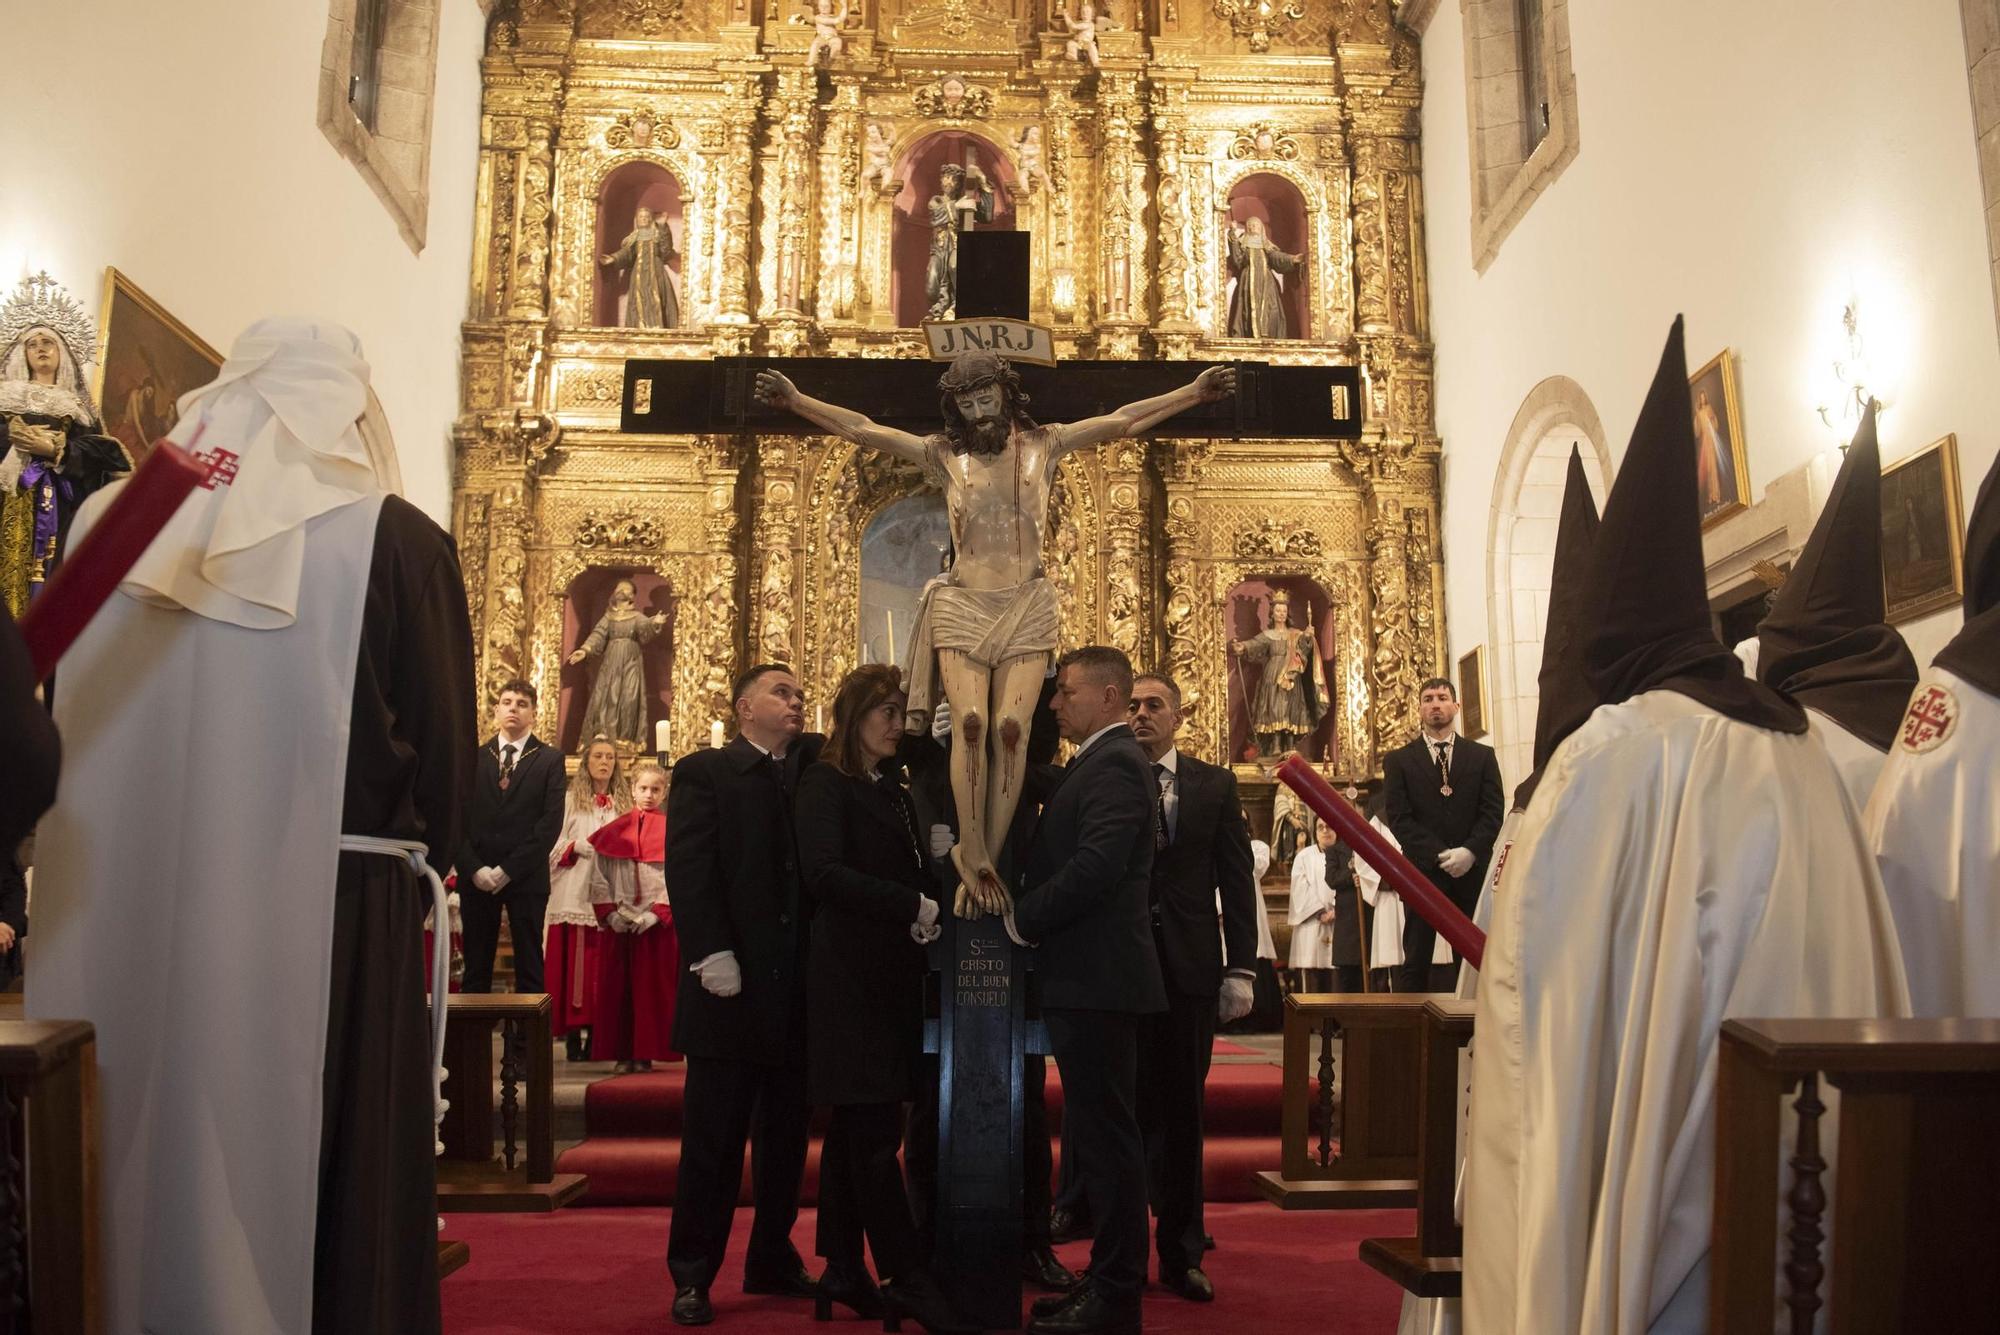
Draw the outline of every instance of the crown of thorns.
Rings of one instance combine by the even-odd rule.
[[[971,391],[992,383],[1002,383],[1011,389],[1018,386],[1018,374],[1005,359],[994,353],[983,351],[960,353],[940,379],[938,385],[941,392],[948,395]]]

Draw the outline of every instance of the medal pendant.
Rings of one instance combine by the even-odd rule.
[[[498,786],[502,792],[506,791],[510,787],[511,779],[504,777],[499,780]]]
[[[1452,795],[1453,790],[1449,782],[1441,785],[1440,791],[1441,795],[1448,797]]]

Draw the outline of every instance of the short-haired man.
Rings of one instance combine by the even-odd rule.
[[[1179,753],[1175,740],[1182,721],[1180,687],[1166,675],[1147,672],[1134,681],[1130,710],[1131,728],[1150,765],[1158,796],[1154,817],[1150,907],[1153,938],[1166,986],[1167,1009],[1140,1020],[1138,1060],[1139,1117],[1145,1143],[1155,1214],[1160,1283],[1188,1300],[1211,1302],[1215,1290],[1200,1266],[1204,1240],[1202,1159],[1204,1094],[1216,1027],[1249,1013],[1254,1000],[1257,900],[1249,835],[1234,776],[1229,770]],[[1218,892],[1222,908],[1223,932],[1215,930]]]
[[[480,749],[462,843],[456,860],[465,958],[463,990],[472,994],[490,992],[502,910],[507,914],[513,944],[515,992],[543,993],[543,928],[550,891],[548,857],[561,827],[566,777],[562,754],[531,733],[538,702],[534,686],[515,678],[503,684],[494,701],[494,736]]]
[[[1128,658],[1114,647],[1088,647],[1062,658],[1053,705],[1063,736],[1080,747],[1048,795],[1029,847],[1022,878],[1023,891],[1008,922],[1017,939],[1038,944],[1043,1013],[1065,1090],[1065,1118],[1097,1229],[1086,1281],[1072,1293],[1039,1300],[1029,1328],[1031,1335],[1138,1332],[1145,1271],[1147,1200],[1145,1155],[1135,1107],[1139,1017],[1166,1010],[1149,909],[1158,799],[1150,765],[1127,722],[1134,679]]]
[[[1454,727],[1460,708],[1452,682],[1442,677],[1426,680],[1419,688],[1420,735],[1384,758],[1386,821],[1405,854],[1455,904],[1470,916],[1504,815],[1505,802],[1497,759],[1491,748],[1457,735]],[[1449,990],[1458,960],[1433,975],[1432,956],[1437,932],[1412,909],[1405,916],[1403,970],[1398,989],[1410,992]]]
[[[669,796],[666,872],[684,971],[678,991],[673,1043],[687,1058],[679,1168],[667,1258],[677,1291],[670,1314],[678,1325],[701,1325],[714,1319],[708,1291],[724,1259],[739,1192],[746,1139],[753,1150],[755,1215],[743,1273],[747,1293],[810,1298],[815,1290],[790,1237],[796,1219],[808,1141],[805,979],[808,905],[803,901],[792,803],[799,774],[816,760],[825,738],[803,732],[804,691],[789,666],[766,662],[741,673],[732,691],[738,734],[724,747],[695,750],[675,764]]]

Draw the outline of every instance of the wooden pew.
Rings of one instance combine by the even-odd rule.
[[[80,1021],[24,1021],[0,1020],[0,1332],[30,1335],[99,1335],[103,1318],[99,1285],[99,1208],[97,1174],[96,1073],[93,1025]]]
[[[1428,994],[1367,993],[1363,994],[1293,994],[1286,999],[1283,1052],[1282,1157],[1280,1170],[1257,1173],[1259,1192],[1285,1210],[1407,1207],[1417,1201],[1420,1032]],[[1335,1074],[1341,1087],[1339,1133],[1335,1137]],[[1335,1039],[1341,1051],[1336,1072]]]
[[[546,994],[451,994],[447,1015],[445,1096],[450,1105],[440,1132],[445,1148],[438,1166],[439,1209],[448,1212],[550,1212],[574,1201],[588,1188],[586,1175],[554,1173],[551,1001]],[[493,1036],[496,1025],[503,1030],[499,1113],[503,1142],[497,1157],[494,1144]],[[525,1155],[517,1137],[524,1081],[526,1102]],[[525,1071],[513,1054],[525,1050]]]
[[[1881,1331],[1992,1331],[2000,1317],[2000,1025],[2000,1019],[1948,1020],[1731,1020],[1722,1026],[1718,1075],[1709,1329],[1719,1335],[1773,1331],[1780,1257],[1777,1235],[1782,1104],[1795,1089],[1796,1127],[1787,1194],[1790,1217],[1782,1263],[1790,1330],[1810,1333],[1824,1301],[1833,1335]],[[1829,1273],[1823,1254],[1826,1148],[1835,1149],[1831,1288],[1823,1300],[1821,1288]],[[1837,1147],[1821,1145],[1822,1081],[1839,1092]]]
[[[1362,1261],[1421,1299],[1460,1297],[1463,1236],[1454,1208],[1467,1080],[1461,1076],[1460,1055],[1473,1036],[1475,1003],[1448,996],[1431,997],[1424,1008],[1421,1053],[1420,1141],[1417,1198],[1417,1233],[1415,1237],[1365,1239],[1358,1250]]]

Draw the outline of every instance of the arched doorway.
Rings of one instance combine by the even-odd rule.
[[[1511,786],[1529,776],[1539,695],[1538,682],[1546,623],[1556,533],[1571,450],[1576,447],[1600,509],[1612,474],[1599,415],[1579,383],[1559,375],[1541,382],[1525,399],[1510,428],[1496,476],[1488,555],[1489,645],[1491,700],[1486,711],[1505,782]]]

